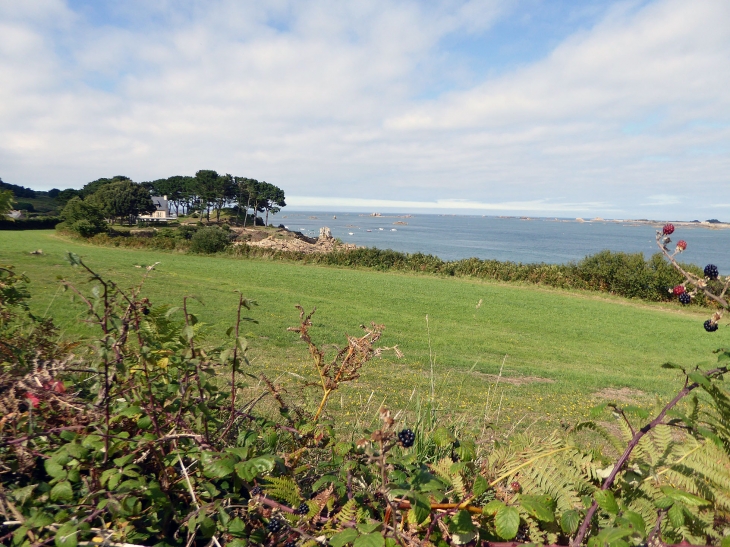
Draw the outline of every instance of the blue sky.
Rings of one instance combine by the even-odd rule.
[[[39,189],[77,187],[98,177],[124,174],[140,181],[210,169],[269,181],[285,189],[291,207],[560,216],[730,219],[730,4],[724,0],[654,1],[469,0],[395,1],[274,0],[267,2],[168,0],[32,0],[0,4],[0,178]]]

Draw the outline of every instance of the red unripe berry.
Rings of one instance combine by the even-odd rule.
[[[685,292],[685,287],[681,285],[680,285],[673,287],[673,294],[678,296],[679,295]]]
[[[676,246],[677,250],[682,251],[684,251],[687,247],[687,242],[683,240],[681,240],[677,242]]]
[[[673,224],[669,223],[663,226],[663,234],[666,235],[670,235],[674,232],[675,228]]]

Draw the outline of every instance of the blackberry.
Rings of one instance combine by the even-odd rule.
[[[255,486],[250,489],[250,493],[252,496],[256,496],[261,494],[262,490],[260,486]]]
[[[150,312],[149,308],[146,307],[142,309],[142,311],[144,315],[148,315]]]
[[[284,544],[284,547],[296,547],[297,545],[298,544],[294,541],[289,541]]]
[[[413,446],[415,440],[415,436],[414,432],[410,429],[407,428],[402,430],[398,433],[398,438],[402,445],[407,448]]]
[[[675,228],[673,224],[669,223],[663,226],[663,234],[666,235],[671,235],[674,231]]]
[[[307,503],[301,503],[295,511],[295,514],[300,515],[307,515],[309,512],[309,507]]]
[[[682,285],[676,285],[672,290],[673,294],[676,295],[680,295],[684,293],[685,291],[685,287]]]
[[[687,246],[687,242],[684,240],[679,240],[676,245],[676,249],[681,252],[682,251],[686,250]]]
[[[273,517],[266,526],[268,531],[274,534],[278,533],[285,528],[285,522],[279,518]]]
[[[718,330],[718,326],[716,322],[713,322],[712,320],[708,320],[704,322],[704,329],[708,332],[713,332],[717,330]]]
[[[691,300],[691,298],[689,294],[685,292],[681,294],[680,293],[679,299],[680,303],[684,305],[686,305],[690,304]]]
[[[717,279],[719,275],[719,273],[718,269],[715,265],[711,264],[709,264],[705,266],[704,271],[705,276],[712,280]]]

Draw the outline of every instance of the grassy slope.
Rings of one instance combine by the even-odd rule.
[[[84,282],[79,273],[63,261],[65,250],[82,255],[88,264],[128,286],[142,275],[136,266],[161,262],[145,290],[154,305],[178,305],[185,294],[199,295],[206,305],[195,312],[210,326],[211,337],[221,337],[234,319],[237,288],[260,304],[249,315],[260,322],[243,327],[251,341],[254,368],[284,375],[294,386],[299,380],[286,372],[312,376],[306,361],[306,350],[286,328],[298,323],[294,304],[317,308],[312,335],[323,343],[343,343],[343,332],[357,334],[359,323],[373,321],[387,325],[383,345],[399,345],[406,357],[400,361],[387,357],[373,363],[358,383],[342,391],[334,407],[354,420],[373,389],[372,409],[386,396],[391,406],[413,408],[416,397],[408,401],[414,389],[422,399],[429,391],[429,344],[425,318],[428,313],[439,403],[444,410],[461,411],[475,420],[483,415],[488,393],[495,393],[493,374],[497,374],[506,354],[505,377],[540,377],[553,382],[501,383],[496,391],[503,400],[499,418],[502,424],[543,420],[553,423],[559,416],[572,420],[585,415],[601,388],[629,388],[646,392],[645,403],[655,395],[666,397],[679,386],[677,373],[658,368],[667,359],[688,366],[713,358],[710,352],[727,340],[726,330],[712,336],[703,331],[702,320],[707,313],[590,294],[468,280],[319,267],[286,263],[94,247],[59,238],[52,231],[0,232],[0,263],[13,264],[32,278],[33,310],[40,313],[48,312],[68,335],[85,333],[83,309],[58,291],[57,275]],[[43,256],[30,256],[29,251],[43,248]],[[497,403],[493,403],[490,417],[495,418]]]

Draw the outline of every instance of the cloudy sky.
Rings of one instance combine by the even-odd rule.
[[[38,189],[77,187],[98,177],[122,174],[139,181],[208,169],[265,180],[285,189],[291,207],[349,209],[575,216],[730,219],[730,3],[726,0],[609,1],[605,0],[273,0],[267,1],[215,0],[0,0],[0,179]]]

